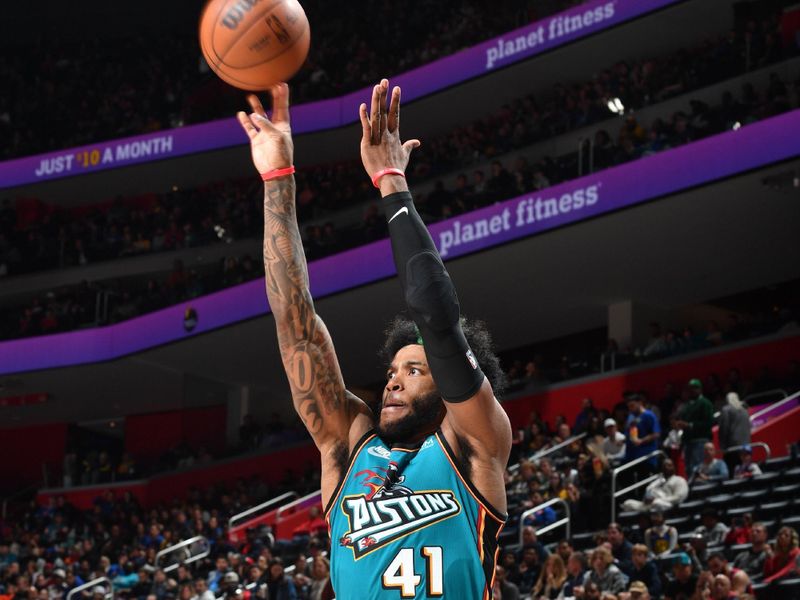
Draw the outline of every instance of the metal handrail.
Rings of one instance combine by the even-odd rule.
[[[745,446],[756,447],[760,447],[764,448],[766,455],[765,461],[771,459],[771,448],[767,443],[763,442],[753,442],[750,444],[746,444],[742,445],[732,446],[723,450],[723,454],[726,454],[742,450]]]
[[[186,553],[186,558],[175,562],[161,569],[166,573],[177,569],[179,565],[190,564],[209,556],[211,548],[208,539],[204,536],[195,536],[163,549],[156,554],[155,560],[155,564],[158,568],[161,558],[183,548],[187,548]],[[204,549],[197,554],[193,554],[188,548],[197,543],[201,543]]]
[[[538,511],[555,504],[559,504],[563,505],[565,512],[565,517],[541,528],[536,529],[537,535],[546,533],[563,525],[566,527],[566,538],[570,540],[571,527],[570,523],[571,517],[569,505],[566,501],[560,498],[554,498],[527,510],[521,514],[519,522],[519,543],[522,544],[522,539],[525,519],[530,515],[534,514]]]
[[[291,498],[298,498],[298,493],[294,491],[290,491],[280,495],[270,500],[264,502],[256,506],[236,514],[231,517],[228,521],[228,530],[232,529],[234,525],[234,521],[240,520],[252,514],[279,503],[284,500]]]
[[[276,520],[280,520],[283,512],[296,506],[301,504],[315,496],[321,496],[321,492],[322,491],[318,490],[313,492],[279,508],[276,515]]]
[[[767,392],[746,397],[743,401],[751,399],[754,397],[761,396],[770,393],[782,392],[784,394],[784,398],[761,409],[750,416],[751,423],[759,417],[764,414],[783,404],[797,399],[797,393],[790,396],[782,389],[775,389]]]
[[[577,441],[587,436],[587,432],[583,432],[568,439],[552,447],[541,450],[530,456],[527,460],[532,461],[539,460],[563,448],[568,446]],[[512,473],[516,472],[520,468],[520,463],[517,463],[508,467],[509,472]]]
[[[666,454],[661,450],[657,450],[618,467],[612,470],[611,495],[611,521],[616,521],[616,499],[621,496],[637,488],[647,485],[658,478],[658,474],[649,476],[643,480],[618,491],[616,489],[617,478],[618,474],[653,458],[657,456],[661,456],[666,457]]]
[[[66,600],[71,600],[75,595],[80,594],[85,590],[103,584],[107,584],[106,591],[104,598],[111,600],[114,596],[113,587],[113,583],[108,577],[100,577],[76,587],[69,591],[66,597]]]

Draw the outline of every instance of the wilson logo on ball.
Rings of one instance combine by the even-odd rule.
[[[235,30],[244,17],[253,8],[252,7],[263,0],[239,0],[226,14],[222,20],[222,24],[229,29]]]

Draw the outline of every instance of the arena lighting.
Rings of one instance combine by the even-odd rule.
[[[620,115],[623,114],[625,109],[623,104],[619,98],[608,99],[607,106],[611,113]]]

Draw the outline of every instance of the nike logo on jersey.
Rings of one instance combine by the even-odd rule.
[[[404,206],[405,207],[402,207],[390,218],[388,222],[390,223],[398,216],[404,212],[407,216],[408,214],[408,208]]]
[[[346,497],[342,500],[341,507],[348,519],[350,525],[349,530],[339,541],[340,545],[351,547],[356,560],[370,552],[429,525],[456,515],[462,510],[452,491],[430,491],[413,492],[406,490],[411,493],[385,498],[376,496],[369,500],[364,494]]]
[[[368,448],[367,452],[371,455],[387,460],[391,458],[391,452],[386,448],[379,446],[372,446]]]

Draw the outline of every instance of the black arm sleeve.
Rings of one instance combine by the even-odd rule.
[[[415,208],[411,194],[407,192],[400,192],[384,197],[384,204],[396,267],[409,311],[419,330],[433,378],[442,397],[448,402],[462,402],[475,395],[483,384],[484,376],[466,340],[460,322],[460,307],[454,286],[427,229]]]

